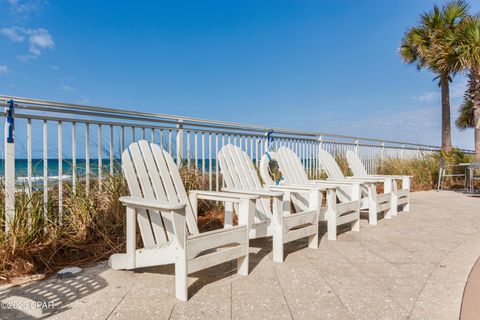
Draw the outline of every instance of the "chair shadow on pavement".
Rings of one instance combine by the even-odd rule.
[[[237,269],[237,262],[233,260],[188,275],[190,279],[195,277],[195,281],[189,285],[188,289],[189,295],[189,299],[193,297],[204,287],[215,283],[230,277],[236,277]],[[249,271],[253,272],[260,262],[265,259],[269,259],[268,263],[274,263],[270,254],[272,251],[272,237],[265,237],[267,238],[250,239]],[[147,273],[169,275],[173,277],[171,283],[174,287],[174,264],[144,268],[135,270],[136,273]],[[284,250],[284,257],[287,258],[289,254],[302,250],[309,250],[307,238],[303,238],[286,244]],[[319,241],[326,241],[326,224],[319,224]],[[345,232],[349,232],[351,228],[342,228],[338,227],[338,235]],[[172,294],[174,291],[172,286]]]
[[[1,305],[0,316],[1,319],[44,319],[70,309],[69,304],[75,301],[83,298],[106,287],[107,283],[102,277],[97,274],[89,275],[80,274],[75,277],[61,279],[56,277],[51,277],[44,280],[37,281],[24,285],[12,286],[5,289],[0,289],[0,301]]]

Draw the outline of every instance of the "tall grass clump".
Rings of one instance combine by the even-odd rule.
[[[95,179],[91,180],[89,193],[86,189],[85,181],[80,181],[74,191],[71,184],[64,183],[62,214],[60,214],[58,203],[58,186],[52,186],[49,190],[46,204],[43,199],[43,191],[34,191],[31,195],[23,191],[17,192],[15,198],[16,205],[14,219],[10,222],[8,235],[4,232],[5,220],[3,197],[0,205],[1,209],[0,252],[0,272],[1,280],[7,280],[18,275],[33,274],[47,274],[65,266],[71,265],[84,266],[102,259],[117,251],[122,250],[125,242],[124,227],[124,209],[117,198],[128,193],[124,179],[119,175],[104,177],[101,187]]]
[[[446,162],[444,163],[451,166],[447,168],[447,174],[458,173],[465,173],[465,167],[451,167],[460,163],[467,163],[473,160],[473,156],[465,153],[457,149],[454,149],[448,153],[443,152],[439,153],[424,153],[416,157],[409,159],[386,158],[379,166],[377,170],[378,174],[393,175],[408,175],[412,176],[411,181],[411,191],[423,191],[436,189],[438,181],[441,162]],[[450,178],[445,180],[444,186],[448,188],[464,187],[464,178]]]

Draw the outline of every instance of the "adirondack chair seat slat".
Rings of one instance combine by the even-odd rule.
[[[309,180],[300,159],[293,151],[285,147],[281,147],[275,152],[269,152],[269,158],[266,154],[262,157],[260,165],[260,172],[264,181],[269,185],[271,190],[282,190],[282,188],[292,188],[299,192],[292,193],[292,201],[296,210],[299,211],[307,209],[309,195],[308,190],[316,190],[323,191],[326,196],[325,207],[322,207],[320,212],[319,221],[326,221],[328,229],[328,240],[335,240],[337,235],[337,227],[342,224],[346,223],[350,223],[353,231],[359,231],[359,209],[360,187],[359,183],[350,181],[349,182],[343,181],[343,185],[350,187],[348,196],[350,200],[337,203],[337,194],[345,191],[339,189],[339,184],[333,181],[315,180]],[[280,186],[276,186],[273,180],[269,177],[268,168],[268,163],[272,159],[277,161],[284,180]],[[345,219],[340,220],[337,218],[344,215],[348,215],[352,218],[348,222],[344,222]]]
[[[237,273],[244,275],[248,275],[248,265],[249,229],[253,216],[256,196],[240,195],[199,191],[187,194],[177,167],[170,154],[157,145],[142,140],[132,143],[122,154],[122,166],[131,196],[122,197],[121,201],[127,206],[126,220],[127,238],[126,253],[114,254],[109,258],[109,265],[116,269],[127,269],[175,263],[175,285],[176,297],[181,300],[188,300],[187,281],[187,274],[226,262],[237,258]],[[219,230],[200,233],[197,226],[197,202],[198,198],[210,198],[215,201],[224,201],[227,209],[229,203],[237,203],[238,225]],[[136,227],[138,223],[144,248],[136,249]]]
[[[401,187],[397,188],[395,180],[393,183],[395,188],[393,191],[396,195],[396,199],[391,200],[394,208],[395,206],[395,214],[400,211],[405,213],[409,212],[410,208],[409,196],[410,192],[410,184],[411,176],[405,175],[378,175],[374,174],[372,175],[368,174],[359,156],[354,152],[349,150],[346,154],[347,161],[351,170],[352,170],[353,176],[362,178],[369,177],[383,180],[384,185],[389,183],[390,179],[397,180],[401,180]]]
[[[290,214],[284,211],[285,204],[284,200],[285,192],[267,190],[262,185],[252,161],[244,151],[237,147],[230,144],[221,147],[218,157],[220,168],[226,187],[224,191],[258,195],[255,218],[251,226],[250,238],[269,237],[273,237],[273,260],[280,263],[284,261],[283,247],[284,243],[298,239],[301,237],[308,237],[309,241],[309,247],[314,248],[318,248],[318,216],[320,211],[321,199],[321,193],[317,190],[311,191],[308,210],[301,210],[294,214]]]

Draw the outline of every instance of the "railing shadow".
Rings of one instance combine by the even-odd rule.
[[[0,291],[0,302],[1,306],[0,315],[0,319],[45,319],[56,314],[58,314],[70,309],[68,305],[70,303],[83,298],[106,287],[108,282],[99,275],[85,275],[81,274],[75,277],[62,279],[53,277],[40,281],[36,281],[29,284],[9,287]]]

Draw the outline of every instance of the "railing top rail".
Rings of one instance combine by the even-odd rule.
[[[58,108],[62,113],[81,114],[85,115],[89,113],[98,117],[111,117],[115,116],[138,121],[143,119],[152,122],[159,122],[180,123],[186,126],[192,126],[230,130],[234,129],[236,130],[251,131],[264,133],[271,130],[276,134],[299,136],[307,136],[319,138],[327,138],[346,139],[356,141],[363,141],[376,142],[384,144],[393,144],[403,146],[412,146],[437,150],[441,148],[437,146],[407,142],[352,136],[310,131],[296,130],[281,128],[273,128],[260,125],[235,123],[223,121],[202,119],[183,116],[179,116],[156,113],[133,111],[125,109],[109,108],[52,101],[5,95],[0,95],[0,107],[6,107],[6,102],[10,100],[14,100],[15,104],[23,109],[42,110],[42,107],[51,112]]]

